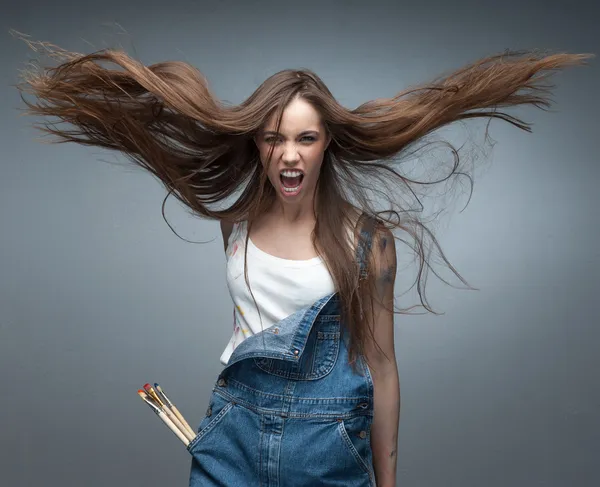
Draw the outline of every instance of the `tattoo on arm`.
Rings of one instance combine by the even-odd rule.
[[[393,240],[390,241],[391,235],[383,234],[379,236],[377,245],[378,255],[376,259],[377,263],[377,279],[376,284],[377,292],[382,298],[394,283],[396,275],[396,267],[395,256],[392,255]]]
[[[381,252],[385,251],[385,250],[387,246],[387,238],[382,236],[380,244],[380,248]]]
[[[390,265],[382,271],[378,278],[378,286],[381,292],[383,291],[390,285],[394,282],[395,275],[395,271],[396,271],[395,267]]]
[[[382,273],[380,278],[382,283],[386,284],[390,284],[394,281],[395,273],[395,267],[393,266],[388,266]]]

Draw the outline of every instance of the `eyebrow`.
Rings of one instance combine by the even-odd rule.
[[[319,131],[315,130],[307,130],[298,134],[298,136],[301,136],[310,134],[314,134],[319,135]],[[266,131],[262,134],[265,135],[284,135],[280,133],[275,131]]]

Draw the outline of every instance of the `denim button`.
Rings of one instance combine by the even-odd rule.
[[[206,416],[209,417],[212,415],[212,408],[210,407],[209,406],[206,412]]]
[[[363,431],[360,432],[358,436],[363,439],[365,439],[367,435],[367,432],[363,430]]]
[[[274,328],[273,331],[274,334],[278,334],[279,333],[279,329],[278,328]]]
[[[295,356],[298,356],[299,354],[299,350],[295,349],[293,352]]]
[[[217,382],[218,386],[222,387],[226,385],[226,381],[225,380],[221,378],[221,379],[217,380],[219,381]]]

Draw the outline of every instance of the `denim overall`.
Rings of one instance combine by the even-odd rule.
[[[338,294],[333,293],[283,319],[259,333],[248,337],[236,348],[214,386],[207,411],[198,428],[198,433],[187,448],[192,458],[189,487],[311,487],[322,486],[364,487],[376,485],[372,462],[370,431],[373,419],[373,384],[370,370],[361,356],[357,360],[357,374],[349,366],[346,335],[341,328]],[[357,257],[363,278],[366,272],[365,253],[371,248],[372,234],[362,228],[357,249]]]

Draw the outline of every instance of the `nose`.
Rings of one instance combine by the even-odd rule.
[[[294,165],[298,162],[299,158],[299,154],[295,143],[291,142],[293,143],[287,144],[284,148],[282,158],[283,163],[287,165]]]

